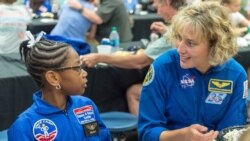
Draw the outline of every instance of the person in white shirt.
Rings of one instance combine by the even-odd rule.
[[[235,35],[239,36],[244,34],[247,30],[247,28],[250,24],[250,21],[239,12],[241,4],[241,0],[222,0],[221,2],[223,6],[227,7],[231,12],[231,14],[230,12],[232,26],[234,27],[234,31]]]
[[[24,40],[25,30],[26,32],[27,25],[31,20],[31,16],[28,11],[25,7],[24,5],[16,5],[13,3],[17,0],[0,0],[0,54],[5,54],[10,53],[19,52],[19,47],[20,43]]]

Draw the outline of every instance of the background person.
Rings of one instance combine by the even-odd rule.
[[[27,9],[23,5],[19,5],[13,4],[17,1],[15,0],[0,0],[0,54],[14,53],[18,53],[20,43],[25,39],[25,32],[28,24],[31,20],[31,16]]]
[[[69,45],[64,43],[43,39],[39,40],[41,41],[35,42],[32,40],[23,42],[20,47],[21,56],[24,56],[26,66],[28,71],[37,83],[41,90],[34,93],[34,103],[25,111],[20,115],[8,130],[8,141],[29,140],[58,140],[62,141],[77,140],[84,140],[91,141],[102,140],[109,141],[111,138],[108,130],[103,123],[100,118],[98,110],[95,104],[88,98],[80,95],[85,91],[87,81],[86,77],[88,73],[82,69],[82,65],[78,53]]]
[[[120,38],[120,42],[127,42],[131,41],[133,37],[132,34],[129,21],[129,16],[127,12],[124,4],[122,0],[100,0],[100,4],[96,12],[94,12],[85,8],[76,0],[69,0],[69,5],[73,8],[80,10],[83,9],[83,10],[82,14],[86,17],[92,22],[98,25],[97,27],[96,34],[96,40],[100,42],[102,38],[109,38],[110,33],[113,26],[117,27],[117,30],[119,34]]]
[[[82,14],[83,11],[74,9],[69,6],[68,3],[64,3],[59,14],[59,18],[58,22],[51,32],[50,34],[53,35],[63,36],[63,37],[76,39],[84,41],[86,41],[85,38],[86,35],[89,35],[90,38],[95,38],[96,26],[97,25],[93,24],[84,16]],[[94,11],[95,7],[93,3],[93,0],[79,0],[79,1],[84,8],[87,9]],[[89,34],[86,33],[90,32],[89,33]]]
[[[219,131],[230,126],[246,124],[246,109],[247,83],[247,76],[242,66],[232,58],[237,52],[236,44],[227,10],[219,4],[214,2],[202,2],[202,3],[189,6],[180,11],[172,20],[172,39],[176,44],[177,48],[165,53],[155,60],[150,67],[147,75],[144,81],[139,106],[139,117],[138,126],[139,140],[148,141],[154,140],[167,141],[181,141],[185,140],[196,141],[213,141],[217,136]]]
[[[239,12],[241,8],[241,0],[221,0],[222,5],[226,7],[231,11],[230,16],[231,16],[231,20],[233,27],[235,35],[240,36],[240,35],[244,35],[245,32],[246,34],[247,28],[250,24],[250,21],[245,17],[244,16],[244,15]]]
[[[106,55],[94,53],[88,54],[81,56],[81,61],[82,59],[83,63],[89,67],[93,67],[98,63],[106,63],[110,65],[122,68],[126,68],[130,69],[134,68],[137,69],[141,69],[147,66],[152,63],[153,60],[155,59],[167,50],[171,48],[172,46],[167,39],[168,35],[169,37],[170,30],[167,30],[167,26],[164,23],[160,22],[155,22],[151,25],[151,29],[158,33],[162,33],[164,35],[163,36],[154,42],[149,45],[145,50],[139,50],[134,54],[127,53],[126,55],[119,55],[115,54],[111,55]],[[170,22],[172,18],[177,12],[179,8],[186,5],[185,0],[154,0],[154,5],[157,9],[157,14],[161,16],[166,22]],[[139,96],[141,89],[141,84],[135,84],[130,87],[127,91],[127,97],[129,110],[132,114],[137,115],[138,113],[138,108]]]
[[[31,8],[33,12],[34,13],[39,16],[40,15],[42,14],[40,13],[51,12],[52,12],[52,8],[51,1],[49,0],[24,0],[24,6],[25,4],[27,8]]]

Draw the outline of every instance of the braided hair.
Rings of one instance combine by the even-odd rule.
[[[42,75],[45,71],[56,68],[60,67],[64,63],[67,58],[68,52],[70,45],[66,44],[67,43],[58,42],[50,40],[45,39],[41,39],[41,40],[35,43],[33,47],[28,47],[28,40],[21,43],[20,47],[20,51],[21,59],[23,59],[24,57],[26,68],[27,66],[27,70],[33,78],[39,87],[42,88],[44,84],[44,83]]]

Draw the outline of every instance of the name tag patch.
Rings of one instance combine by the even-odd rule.
[[[81,124],[88,123],[94,121],[95,121],[95,116],[92,105],[86,105],[88,106],[84,106],[79,108],[74,109],[73,111],[75,115],[78,120],[79,123]]]
[[[87,123],[83,125],[84,130],[85,134],[88,138],[90,136],[97,135],[99,132],[99,127],[97,123],[97,121],[92,122],[88,123]]]
[[[211,79],[209,82],[208,89],[210,92],[214,92],[223,93],[231,94],[233,90],[233,82],[228,80],[227,80]]]
[[[211,92],[206,99],[205,103],[206,101],[206,103],[215,104],[222,104],[223,100],[226,98],[227,94],[218,93],[214,92]]]

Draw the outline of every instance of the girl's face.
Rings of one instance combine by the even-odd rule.
[[[224,6],[228,7],[231,11],[232,12],[236,12],[240,11],[241,5],[241,0],[231,0],[233,1],[229,4],[224,4]]]
[[[82,65],[80,61],[80,58],[76,51],[72,48],[69,48],[68,56],[66,61],[62,67],[67,68],[69,69],[63,69],[62,71],[58,71],[61,77],[60,81],[61,89],[64,93],[66,95],[79,94],[83,94],[87,85],[87,73],[86,71],[82,69]]]
[[[201,73],[205,73],[210,67],[209,60],[209,54],[210,50],[208,41],[203,38],[199,38],[204,40],[198,40],[195,35],[196,35],[194,31],[190,26],[187,26],[183,28],[186,29],[180,33],[177,40],[177,50],[179,54],[180,58],[180,64],[182,68],[186,69],[191,68],[195,68],[201,72]]]

